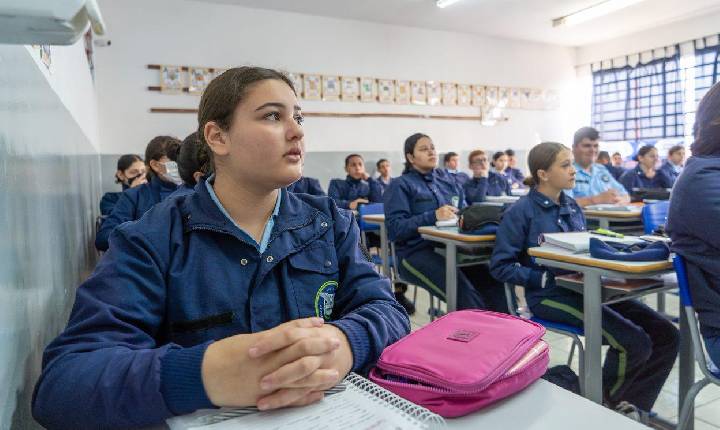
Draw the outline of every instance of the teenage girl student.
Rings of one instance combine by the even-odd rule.
[[[493,156],[492,165],[495,172],[503,178],[510,188],[512,188],[513,178],[509,175],[507,170],[508,164],[508,156],[502,151],[497,151]],[[507,193],[508,195],[511,193]]]
[[[33,416],[47,428],[125,428],[158,425],[171,416],[189,413],[201,408],[257,406],[261,410],[309,404],[322,399],[324,390],[337,384],[349,371],[366,372],[375,362],[384,348],[409,333],[409,319],[391,295],[388,279],[379,275],[360,249],[358,228],[350,212],[338,210],[331,198],[289,193],[285,188],[301,176],[304,151],[302,117],[291,81],[277,71],[253,67],[232,68],[210,82],[200,99],[198,133],[212,163],[214,176],[200,182],[193,193],[164,200],[138,221],[123,224],[113,231],[110,247],[92,276],[79,288],[68,326],[45,350],[42,372],[33,396]]]
[[[469,155],[469,167],[473,173],[473,177],[463,185],[464,194],[468,205],[486,200],[486,196],[496,196],[511,195],[511,190],[510,183],[502,176],[489,168],[488,158],[484,151],[480,150],[474,150]]]
[[[147,182],[145,175],[146,168],[144,162],[140,156],[133,154],[125,154],[120,157],[117,162],[117,169],[115,175],[115,182],[122,184],[122,191],[139,186]],[[102,215],[109,215],[123,192],[107,192],[102,197],[100,203],[100,210]]]
[[[671,197],[667,226],[667,230],[672,240],[671,250],[683,256],[686,262],[690,289],[694,307],[697,313],[706,350],[715,367],[720,367],[720,164],[720,84],[715,84],[698,104],[694,129],[694,141],[691,146],[692,153],[676,183]]]
[[[434,251],[435,243],[422,239],[418,231],[418,227],[435,225],[436,221],[452,219],[466,205],[462,189],[453,177],[443,169],[437,169],[437,153],[432,140],[427,135],[416,133],[406,139],[404,146],[406,165],[402,175],[393,179],[384,195],[385,222],[390,240],[394,242],[399,271],[403,278],[422,286],[441,298],[445,299],[445,258]],[[471,308],[506,310],[503,288],[489,276],[486,266],[475,266],[457,271],[457,309]]]
[[[638,162],[637,166],[633,169],[628,170],[620,177],[619,181],[625,188],[629,192],[636,188],[672,188],[674,181],[667,174],[664,170],[659,170],[655,168],[659,159],[657,149],[652,146],[647,145],[639,148],[636,158]]]
[[[332,179],[329,185],[328,194],[335,201],[338,206],[344,209],[356,210],[359,204],[365,204],[377,201],[373,199],[382,194],[376,189],[378,186],[375,180],[369,177],[365,169],[363,156],[356,154],[350,154],[345,159],[345,170],[347,174],[346,179]]]
[[[199,140],[197,132],[193,132],[184,139],[178,152],[177,161],[177,169],[183,183],[170,196],[175,196],[192,192],[199,181],[206,173],[202,170],[208,167],[208,161],[202,142]]]
[[[538,246],[540,236],[545,233],[583,231],[586,227],[584,215],[579,205],[563,191],[574,188],[576,172],[571,151],[559,143],[545,142],[530,150],[528,160],[531,176],[526,179],[526,184],[532,187],[528,194],[512,205],[504,215],[496,236],[496,243],[491,259],[492,274],[500,281],[525,287],[526,300],[531,311],[537,317],[578,327],[583,325],[583,296],[555,285],[553,272],[537,264],[528,254],[528,249]],[[603,389],[606,403],[620,410],[628,410],[628,402],[643,411],[650,411],[673,365],[678,349],[678,331],[671,322],[636,299],[602,307],[603,343],[610,345],[603,368]]]
[[[128,189],[121,195],[111,213],[103,222],[96,236],[95,245],[98,250],[107,251],[109,237],[113,230],[122,223],[139,219],[148,210],[174,192],[182,181],[179,176],[175,162],[180,145],[180,141],[174,137],[166,136],[157,136],[148,143],[145,153],[145,161],[148,168],[147,173],[148,182],[135,188]]]

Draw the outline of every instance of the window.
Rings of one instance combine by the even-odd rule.
[[[717,83],[720,77],[720,45],[695,49],[695,101],[699,102],[713,84]]]

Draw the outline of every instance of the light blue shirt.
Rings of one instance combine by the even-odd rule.
[[[233,220],[221,203],[214,192],[213,185],[215,178],[213,174],[205,183],[209,193],[212,199],[223,214],[240,232],[244,239],[249,243],[254,245],[260,254],[264,253],[268,245],[271,233],[273,229],[275,217],[278,216],[282,193],[281,190],[279,190],[272,216],[268,220],[265,226],[261,240],[259,244]]]
[[[612,175],[605,166],[597,163],[592,164],[589,173],[583,169],[577,163],[573,163],[576,170],[576,183],[574,189],[565,191],[568,195],[574,198],[583,197],[591,197],[602,193],[610,189],[616,189],[620,195],[627,195],[627,191]]]

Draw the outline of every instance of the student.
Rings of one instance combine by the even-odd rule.
[[[332,179],[329,185],[328,195],[334,200],[338,206],[344,209],[356,210],[359,204],[365,204],[377,201],[373,199],[380,193],[376,190],[377,185],[375,180],[369,177],[365,170],[364,161],[363,157],[358,154],[350,154],[345,159],[345,170],[347,174],[346,179]]]
[[[199,139],[197,132],[193,132],[184,139],[178,152],[177,161],[177,166],[179,174],[183,182],[170,196],[174,196],[191,193],[204,174],[209,165],[209,160]]]
[[[503,177],[496,172],[490,170],[487,156],[483,150],[474,150],[469,155],[469,165],[474,177],[463,185],[463,189],[468,206],[486,200],[486,196],[496,196],[511,195],[511,190],[510,183]]]
[[[683,256],[686,261],[691,294],[707,352],[716,368],[720,366],[720,230],[718,222],[720,218],[720,84],[715,84],[698,104],[694,129],[694,141],[691,147],[692,153],[674,187],[671,198],[667,226],[667,230],[672,240],[671,250]]]
[[[303,176],[298,180],[287,187],[289,192],[298,193],[303,193],[312,195],[317,196],[326,196],[318,180],[319,179]]]
[[[494,172],[498,174],[512,188],[513,178],[510,177],[507,171],[508,163],[508,158],[504,151],[498,151],[493,154],[493,159],[491,164]]]
[[[376,180],[378,186],[376,189],[381,194],[375,198],[379,201],[382,201],[382,196],[391,182],[392,181],[391,172],[391,166],[388,160],[383,158],[377,161],[376,166],[378,176]]]
[[[624,204],[629,203],[630,199],[626,190],[612,175],[605,167],[597,163],[599,147],[599,134],[596,129],[589,127],[583,127],[576,131],[573,142],[574,167],[577,175],[574,188],[565,192],[574,199],[581,208],[593,204]]]
[[[614,152],[612,155],[612,165],[616,167],[623,168],[623,160],[622,155],[618,152]]]
[[[524,175],[521,170],[517,168],[517,160],[515,152],[513,149],[508,149],[504,151],[508,160],[507,167],[505,171],[506,175],[512,180],[511,187],[513,189],[524,188]]]
[[[444,155],[444,168],[447,173],[462,187],[470,178],[467,174],[463,172],[458,169],[459,163],[459,157],[457,153],[453,152],[449,152]]]
[[[115,175],[115,182],[121,184],[123,191],[139,186],[147,182],[145,176],[145,164],[140,156],[133,154],[125,154],[120,157],[117,162],[117,169]],[[101,197],[100,206],[101,215],[109,215],[123,192],[107,192]]]
[[[612,175],[616,180],[620,180],[619,179],[625,171],[623,168],[614,166],[611,161],[610,154],[606,151],[599,151],[597,159],[597,163],[605,167]]]
[[[288,193],[284,188],[301,177],[304,148],[301,112],[290,79],[276,71],[253,67],[231,68],[209,83],[198,106],[199,135],[213,165],[214,176],[200,182],[195,192],[159,203],[137,222],[126,223],[114,230],[109,249],[91,277],[80,287],[67,328],[45,349],[42,372],[33,397],[33,417],[48,428],[132,428],[162,424],[164,419],[203,408],[256,406],[261,410],[304,405],[321,400],[324,390],[337,384],[349,371],[367,372],[385,347],[409,333],[409,319],[391,295],[388,280],[378,274],[360,251],[358,229],[351,213],[339,210],[330,198]]]
[[[685,161],[685,148],[681,145],[675,145],[669,149],[667,160],[662,165],[660,169],[665,175],[671,179],[673,185],[681,173],[682,173]]]
[[[175,162],[180,145],[180,141],[174,137],[166,136],[157,136],[148,143],[145,153],[148,183],[126,190],[120,197],[108,218],[104,220],[96,236],[95,245],[98,250],[105,251],[109,248],[108,242],[111,232],[120,224],[138,219],[153,206],[174,192],[182,181],[177,170],[177,166]]]
[[[673,180],[664,171],[655,169],[658,161],[658,154],[657,149],[652,146],[647,145],[640,148],[636,156],[638,163],[634,169],[627,170],[621,177],[619,181],[625,188],[629,192],[636,188],[649,189],[659,189],[672,188]]]
[[[546,233],[582,231],[586,228],[584,215],[579,205],[563,191],[574,188],[576,172],[570,150],[559,143],[545,142],[533,148],[528,157],[531,176],[527,178],[527,185],[532,187],[529,193],[509,208],[501,222],[491,260],[491,274],[500,281],[525,287],[526,301],[533,314],[540,318],[579,327],[583,325],[583,296],[555,285],[553,272],[535,263],[527,249],[538,246],[540,234]],[[603,342],[610,345],[603,368],[603,385],[605,400],[612,408],[626,409],[628,402],[643,411],[650,411],[673,365],[678,349],[678,332],[671,322],[639,301],[631,300],[602,307]]]
[[[437,155],[433,142],[427,135],[416,133],[406,139],[404,146],[406,165],[403,174],[392,181],[384,196],[385,222],[389,238],[394,243],[399,271],[403,278],[427,289],[435,295],[445,299],[445,258],[434,251],[436,244],[422,239],[418,231],[418,227],[433,225],[439,220],[448,220],[454,218],[457,212],[466,205],[462,189],[452,177],[443,169],[437,169]],[[502,287],[490,277],[485,265],[458,271],[457,278],[457,309],[471,308],[505,310],[507,309]]]

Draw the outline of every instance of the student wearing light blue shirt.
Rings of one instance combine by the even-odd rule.
[[[596,129],[589,127],[584,127],[575,132],[572,149],[575,161],[574,165],[577,172],[575,187],[570,191],[565,191],[569,196],[573,197],[580,206],[584,207],[593,204],[624,204],[629,203],[629,196],[624,188],[605,167],[597,163],[599,148],[599,134]]]

